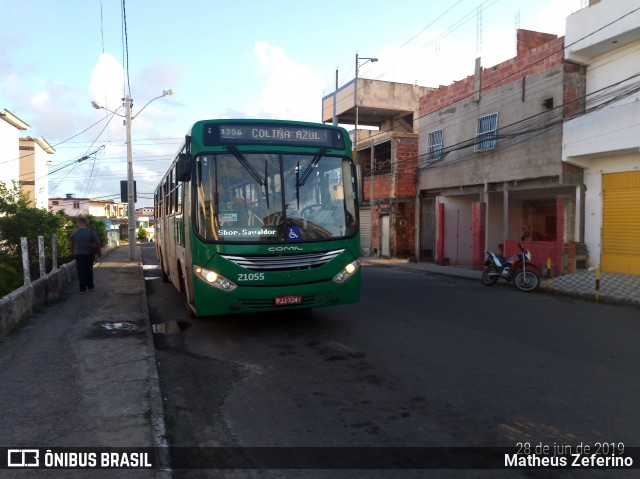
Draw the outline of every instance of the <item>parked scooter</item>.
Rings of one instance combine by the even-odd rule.
[[[505,279],[509,284],[513,282],[518,289],[526,292],[534,290],[539,286],[541,272],[537,266],[531,263],[532,255],[530,251],[525,249],[522,244],[517,244],[522,252],[508,258],[496,253],[487,251],[487,258],[485,262],[485,268],[482,275],[482,282],[487,286],[491,286],[497,282],[500,278]]]

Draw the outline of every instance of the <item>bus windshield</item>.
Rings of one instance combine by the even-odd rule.
[[[200,238],[211,241],[240,242],[282,242],[313,241],[348,237],[357,234],[356,196],[352,177],[352,164],[349,158],[324,155],[321,149],[317,154],[258,152],[241,152],[231,146],[225,153],[201,155],[196,158],[195,193],[195,229]]]

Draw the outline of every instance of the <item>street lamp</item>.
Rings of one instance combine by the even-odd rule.
[[[359,67],[369,62],[377,62],[379,58],[369,57],[359,57],[358,53],[356,53],[355,60],[355,85],[354,89],[355,107],[355,124],[354,147],[354,162],[359,165],[357,156],[358,130],[359,115],[358,98],[357,96],[358,88]]]
[[[357,95],[357,88],[359,72],[359,67],[370,61],[373,63],[378,61],[378,58],[366,57],[359,57],[358,53],[356,53],[355,68],[355,127],[354,150],[353,155],[355,164],[359,165],[358,151],[357,147],[358,141],[358,133],[359,111]],[[369,202],[373,211],[374,181],[374,158],[372,153],[371,157],[370,170],[370,197]],[[362,180],[363,184],[364,187],[364,180]]]
[[[134,183],[133,170],[131,132],[131,123],[150,103],[165,96],[169,96],[173,94],[172,89],[164,90],[162,94],[148,101],[140,110],[136,115],[132,116],[131,113],[132,100],[128,94],[122,99],[125,107],[125,115],[121,115],[115,111],[110,110],[100,105],[94,101],[90,102],[95,109],[104,109],[114,114],[125,118],[127,151],[128,195],[128,221],[129,225],[128,229],[129,247],[129,261],[136,261],[135,210]]]

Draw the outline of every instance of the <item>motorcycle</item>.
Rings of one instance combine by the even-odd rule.
[[[531,252],[525,249],[522,244],[517,244],[522,252],[507,258],[494,252],[486,251],[487,257],[482,275],[482,281],[484,285],[491,286],[497,282],[500,278],[504,279],[509,283],[513,282],[518,289],[526,292],[534,290],[538,287],[540,282],[539,275],[540,271],[538,267],[531,262],[532,256]]]

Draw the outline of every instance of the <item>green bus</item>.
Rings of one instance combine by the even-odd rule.
[[[351,158],[351,142],[347,132],[341,127],[306,122],[238,119],[234,120],[203,120],[194,124],[154,194],[156,226],[156,250],[163,280],[172,282],[183,295],[192,316],[207,316],[282,310],[307,309],[358,302],[360,294],[360,244],[356,169]]]

